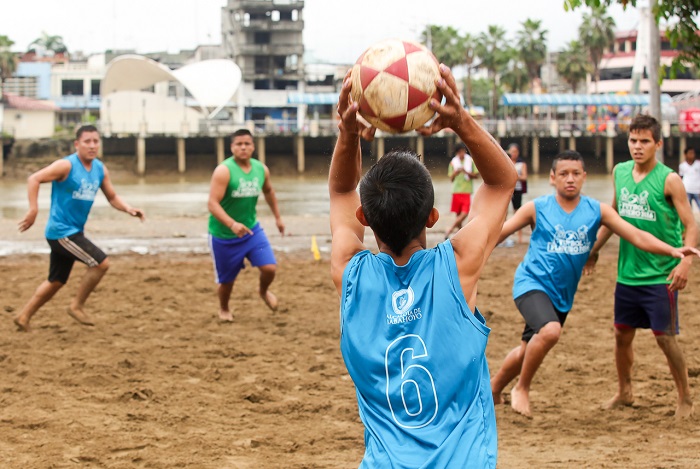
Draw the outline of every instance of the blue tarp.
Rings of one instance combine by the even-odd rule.
[[[590,95],[582,94],[529,94],[505,93],[501,98],[501,104],[505,106],[571,106],[582,105],[587,106],[591,105],[595,106],[606,105],[621,106],[625,105],[638,106],[645,106],[649,104],[649,94],[625,95],[603,94]],[[671,97],[665,94],[661,96],[661,103],[671,103]]]

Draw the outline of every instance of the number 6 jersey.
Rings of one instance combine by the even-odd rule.
[[[448,240],[435,248],[416,252],[405,266],[397,266],[389,255],[382,253],[375,255],[366,250],[354,255],[344,271],[341,299],[341,350],[348,371],[355,385],[360,416],[365,426],[365,453],[360,468],[492,468],[496,466],[497,440],[495,417],[485,350],[490,330],[479,312],[472,313],[466,302],[460,284],[452,244]]]

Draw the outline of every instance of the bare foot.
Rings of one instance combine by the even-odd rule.
[[[224,322],[233,322],[233,317],[231,312],[230,311],[226,311],[220,310],[219,313],[219,319]]]
[[[531,413],[529,399],[529,393],[525,391],[519,390],[516,385],[511,391],[511,406],[515,412],[527,417],[531,417]]]
[[[78,322],[83,325],[90,326],[94,326],[94,323],[90,316],[81,309],[70,305],[72,306],[68,308],[67,312],[72,318]]]
[[[630,393],[617,393],[614,397],[602,405],[602,409],[608,410],[625,406],[631,406],[634,401],[633,395]]]
[[[28,320],[24,320],[19,316],[18,316],[13,319],[14,324],[17,326],[19,332],[29,332],[29,324]]]
[[[275,295],[268,290],[264,295],[260,294],[261,297],[265,303],[272,311],[276,311],[278,307],[278,301]]]
[[[675,412],[675,417],[678,419],[683,419],[688,418],[692,416],[694,412],[694,407],[692,401],[689,399],[680,401]]]
[[[502,394],[500,393],[493,393],[493,399],[494,405],[504,404],[504,400]]]

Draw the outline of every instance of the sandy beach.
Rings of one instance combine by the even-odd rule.
[[[77,264],[67,286],[34,317],[30,334],[16,332],[12,319],[48,271],[48,256],[39,250],[1,256],[0,323],[0,466],[4,468],[356,468],[363,455],[363,428],[358,416],[354,390],[339,352],[338,299],[329,276],[328,215],[292,214],[284,217],[292,236],[282,238],[275,232],[272,218],[260,216],[278,256],[279,268],[273,289],[282,303],[279,312],[271,313],[257,295],[257,270],[246,268],[237,281],[233,296],[234,324],[219,324],[212,266],[206,247],[206,216],[202,213],[186,216],[153,214],[144,225],[106,207],[111,215],[92,218],[85,233],[98,244],[112,246],[112,268],[86,305],[98,324],[94,327],[82,327],[64,312],[85,267]],[[663,355],[648,330],[636,334],[635,405],[608,412],[599,408],[615,391],[612,314],[617,252],[615,239],[603,250],[596,275],[584,278],[561,339],[536,375],[531,394],[534,418],[523,418],[506,405],[497,406],[500,468],[681,468],[700,467],[700,428],[697,417],[683,421],[674,420],[676,392]],[[478,305],[492,330],[486,354],[493,374],[510,349],[519,344],[523,323],[511,299],[512,276],[527,247],[496,248],[479,283]],[[696,261],[687,289],[680,294],[681,344],[688,361],[691,387],[697,396],[700,385],[700,272]],[[15,231],[17,209],[0,220],[4,242],[42,245],[48,205],[42,205],[36,226],[22,236]],[[451,217],[448,213],[428,235],[429,244],[434,247]],[[311,237],[316,235],[323,259],[315,262],[309,248]],[[368,231],[368,246],[375,245]]]

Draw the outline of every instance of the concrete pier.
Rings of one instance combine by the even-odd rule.
[[[217,164],[221,164],[224,161],[225,157],[224,141],[224,137],[217,137],[216,140],[216,146]]]
[[[258,159],[261,163],[266,164],[266,154],[265,141],[265,137],[261,136],[255,139],[255,146]]]
[[[532,141],[532,170],[534,174],[539,173],[540,165],[540,140],[539,136],[533,136]]]
[[[304,137],[298,135],[294,137],[295,141],[295,144],[297,160],[297,171],[300,173],[304,173],[305,169],[305,154]]]
[[[186,172],[186,160],[185,139],[181,137],[177,139],[177,150],[178,168],[178,172],[182,174]]]
[[[145,175],[146,165],[146,138],[143,136],[139,136],[136,141],[136,148],[137,166],[136,170],[137,174],[141,176]]]

